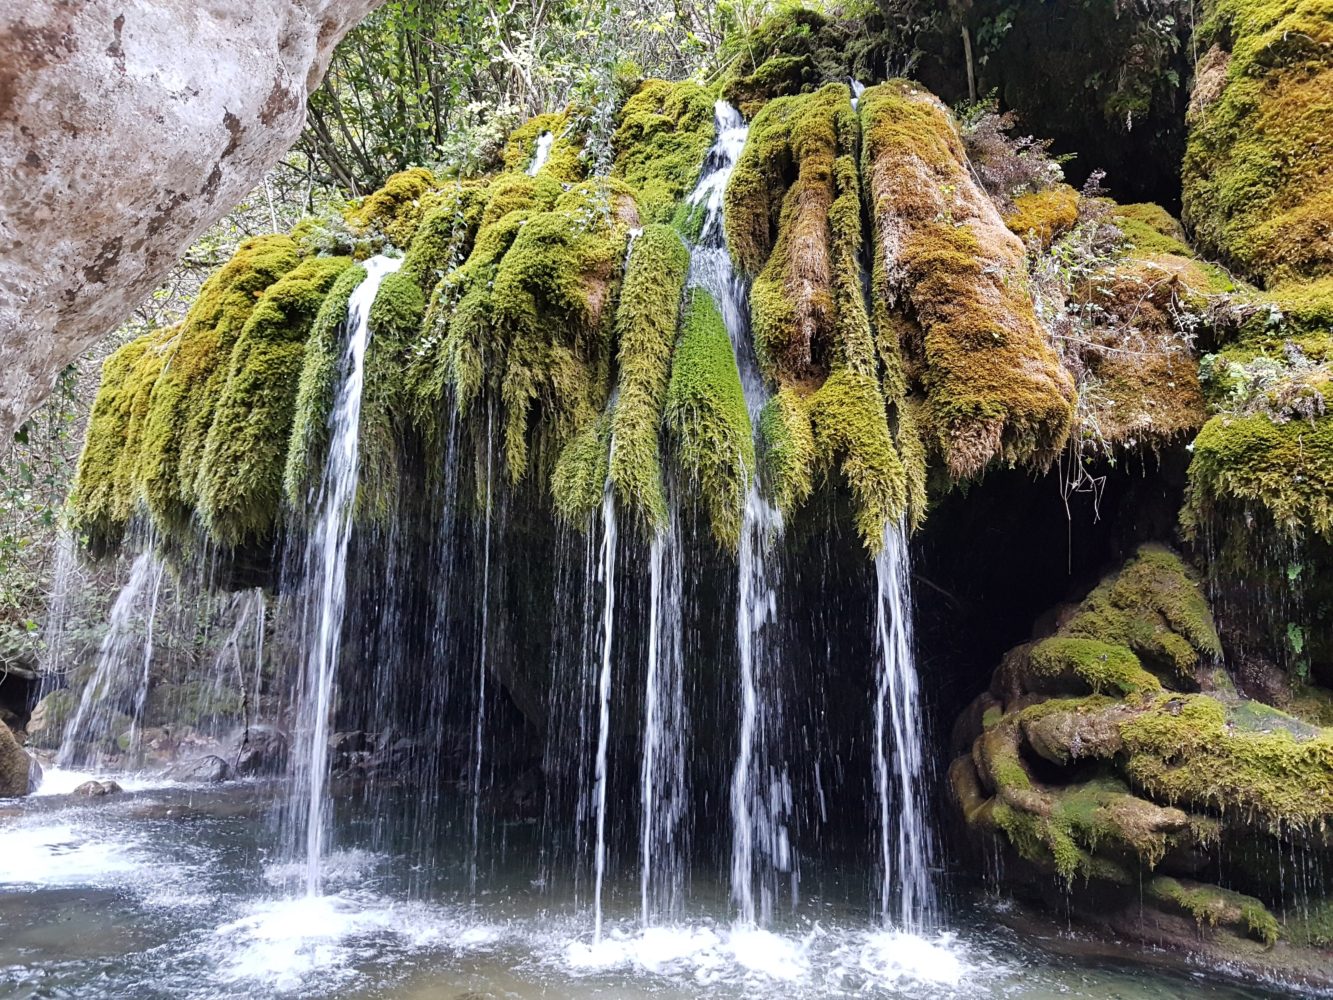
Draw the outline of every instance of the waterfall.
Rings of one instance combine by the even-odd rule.
[[[927,767],[924,755],[923,712],[914,657],[908,545],[903,525],[886,526],[882,548],[876,559],[876,632],[878,656],[874,720],[875,737],[874,764],[880,838],[881,887],[880,898],[881,919],[895,919],[901,928],[911,931],[929,930],[937,912],[929,873],[933,858],[933,844],[926,813],[926,789]],[[892,734],[892,764],[889,759],[888,736]],[[897,906],[893,913],[895,890]]]
[[[153,630],[165,563],[155,555],[150,538],[144,550],[134,561],[128,578],[116,597],[111,611],[108,630],[100,645],[94,672],[84,687],[76,710],[65,729],[56,762],[62,769],[84,764],[96,764],[98,752],[111,746],[121,735],[117,730],[128,720],[131,736],[141,717],[154,650]]]
[[[594,909],[594,941],[601,941],[603,920],[602,899],[606,862],[606,823],[611,683],[614,630],[617,528],[613,488],[608,480],[602,506],[602,540],[598,574],[603,590],[603,606],[601,618],[600,670],[598,680],[599,723],[595,770],[595,804],[596,826]]]
[[[370,336],[369,313],[383,277],[399,268],[402,260],[378,256],[365,261],[366,277],[350,296],[346,323],[347,341],[340,368],[341,377],[329,418],[329,449],[316,506],[316,517],[306,544],[303,569],[305,592],[303,627],[307,652],[297,712],[296,778],[293,793],[305,844],[305,889],[308,897],[321,894],[321,864],[329,834],[328,796],[329,740],[333,708],[335,675],[340,652],[346,597],[346,567],[357,488],[360,420],[365,358]]]
[[[648,927],[657,914],[673,917],[679,915],[687,858],[687,843],[682,823],[687,809],[687,767],[682,598],[684,585],[679,516],[673,503],[666,528],[655,536],[650,547],[649,569],[650,579],[647,666],[645,683],[641,775],[640,886],[642,923]]]
[[[483,786],[484,735],[486,722],[487,676],[489,668],[488,655],[492,521],[493,515],[493,460],[495,451],[493,435],[493,408],[488,402],[485,468],[485,504],[483,528],[483,558],[480,604],[480,620],[479,649],[476,673],[476,699],[472,754],[471,785],[471,805],[469,886],[472,894],[476,896],[480,851],[480,808]]]
[[[540,171],[547,161],[554,141],[554,135],[549,131],[543,131],[537,140],[533,159],[527,171],[528,176],[534,176]]]
[[[794,889],[796,877],[787,826],[792,803],[791,782],[775,745],[781,729],[781,700],[775,676],[777,650],[771,632],[777,618],[778,569],[775,548],[783,527],[780,512],[765,499],[756,469],[745,503],[741,536],[737,614],[737,641],[740,671],[740,719],[738,755],[733,770],[730,795],[733,841],[731,867],[731,889],[741,922],[748,924],[771,919],[781,874],[788,873]],[[698,241],[691,249],[691,283],[709,291],[719,309],[735,351],[751,422],[757,433],[760,414],[768,396],[750,340],[746,284],[734,273],[726,244],[724,224],[726,186],[749,133],[740,114],[724,100],[716,103],[717,137],[689,203],[706,212]]]

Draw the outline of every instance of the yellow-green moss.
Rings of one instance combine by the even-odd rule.
[[[912,367],[927,394],[924,413],[934,441],[954,478],[975,476],[995,461],[1046,467],[1063,446],[1072,425],[1074,388],[1037,322],[1025,281],[1026,259],[1021,241],[1006,229],[991,202],[970,177],[955,124],[939,100],[903,81],[895,81],[867,90],[859,102],[863,129],[863,170],[872,203],[875,262],[872,292],[884,301],[882,315],[904,310],[921,333]]]
[[[618,345],[619,393],[612,424],[615,448],[610,460],[610,474],[619,502],[651,529],[662,527],[666,514],[659,432],[662,422],[682,295],[689,269],[689,253],[677,233],[666,224],[645,225],[630,254],[615,320],[615,334]]]
[[[1248,276],[1267,284],[1298,277],[1311,278],[1333,274],[1333,236],[1327,222],[1333,215],[1333,144],[1319,139],[1333,134],[1333,57],[1333,5],[1327,0],[1216,0],[1202,33],[1230,46],[1229,53],[1217,45],[1201,59],[1189,120],[1190,126],[1183,172],[1183,214],[1201,248],[1226,260]]]
[[[616,152],[612,175],[623,180],[636,190],[644,222],[665,223],[670,221],[680,200],[693,189],[714,136],[714,111],[712,98],[702,87],[691,81],[675,83],[662,80],[647,80],[620,110],[613,145]]]
[[[198,482],[198,507],[203,525],[214,540],[227,547],[268,540],[273,532],[281,500],[286,457],[305,348],[305,337],[336,278],[353,263],[349,258],[315,258],[306,260],[264,292],[240,334],[229,360],[225,387],[216,402],[214,419],[209,431]]]
[[[425,168],[417,167],[396,173],[388,178],[382,188],[363,199],[348,214],[348,222],[358,233],[373,229],[382,232],[395,247],[406,248],[411,242],[422,217],[424,197],[435,187],[436,181],[432,173]]]
[[[1200,927],[1231,926],[1270,947],[1275,944],[1280,935],[1280,926],[1276,918],[1261,901],[1243,894],[1215,886],[1158,876],[1149,881],[1145,887],[1145,895],[1155,902],[1172,907],[1194,918]]]
[[[425,210],[413,238],[402,267],[403,272],[414,277],[427,295],[450,272],[464,261],[471,249],[490,197],[488,187],[481,182],[461,181],[448,184],[432,199],[430,207]]]
[[[1168,253],[1186,257],[1194,256],[1187,243],[1185,231],[1179,222],[1160,206],[1152,203],[1115,204],[1111,213],[1111,220],[1123,233],[1135,252],[1142,254]]]
[[[534,117],[511,133],[506,143],[503,156],[506,172],[526,174],[535,159],[538,140],[543,133],[550,132],[554,138],[547,158],[538,175],[562,183],[576,183],[585,176],[585,165],[582,156],[582,140],[575,132],[576,113],[571,111],[545,114]]]
[[[733,550],[738,547],[743,510],[755,463],[753,435],[734,351],[721,315],[708,292],[696,287],[689,292],[668,389],[665,418],[676,443],[677,458],[691,490],[695,491],[710,516],[713,533],[719,544]]]
[[[1005,224],[1013,233],[1025,240],[1034,242],[1041,248],[1049,247],[1054,241],[1074,227],[1078,220],[1080,199],[1077,191],[1066,184],[1057,184],[1043,190],[1021,194],[1014,199],[1014,210],[1003,217]]]
[[[585,524],[589,515],[599,506],[605,494],[610,469],[612,412],[608,410],[571,438],[561,451],[552,474],[551,491],[556,512],[567,522],[577,525]]]
[[[144,498],[154,523],[163,536],[180,536],[188,530],[195,511],[197,477],[217,398],[224,385],[231,351],[263,292],[298,264],[297,245],[285,235],[256,237],[242,243],[230,261],[204,283],[170,348],[164,369],[154,388],[139,461]]]
[[[785,516],[790,515],[809,498],[814,486],[815,442],[807,400],[795,387],[783,387],[769,398],[760,414],[760,430],[763,443],[763,473],[762,480],[771,502]]]
[[[1279,526],[1291,532],[1312,531],[1333,540],[1333,418],[1325,416],[1310,422],[1295,418],[1279,423],[1263,413],[1250,416],[1216,415],[1206,423],[1194,442],[1186,501],[1186,524],[1192,526],[1207,522],[1227,506],[1263,507]]]
[[[1029,652],[1031,690],[1058,692],[1098,694],[1108,692],[1123,696],[1144,692],[1155,693],[1162,689],[1157,678],[1143,669],[1134,653],[1124,646],[1093,639],[1073,637],[1054,637],[1037,643]]]

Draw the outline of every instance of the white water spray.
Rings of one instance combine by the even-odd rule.
[[[606,825],[611,682],[614,630],[615,600],[615,572],[617,533],[614,493],[608,481],[602,506],[602,542],[598,576],[603,588],[603,608],[601,622],[601,662],[598,682],[599,724],[595,771],[596,845],[595,852],[594,941],[601,941],[603,918],[602,897],[606,863]]]
[[[544,131],[538,138],[535,146],[534,157],[527,171],[528,176],[534,176],[540,171],[547,161],[554,141],[554,135],[549,131]]]
[[[304,565],[307,594],[304,626],[308,650],[298,715],[297,777],[296,788],[305,831],[305,889],[308,897],[321,894],[321,866],[329,834],[328,796],[329,740],[332,718],[336,669],[340,653],[346,600],[346,567],[359,472],[359,436],[365,358],[370,337],[369,313],[382,280],[401,266],[401,259],[376,256],[364,262],[366,277],[349,297],[346,344],[341,366],[342,377],[329,418],[329,449],[316,508],[317,516],[307,541]]]

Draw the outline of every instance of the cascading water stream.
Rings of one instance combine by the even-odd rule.
[[[594,911],[594,941],[601,941],[603,918],[602,899],[606,865],[606,826],[612,663],[615,620],[615,576],[617,533],[614,493],[608,481],[602,505],[602,538],[598,571],[598,577],[603,589],[603,606],[601,618],[600,667],[598,678],[599,725],[595,769],[595,809],[596,825]]]
[[[935,852],[926,809],[927,764],[924,753],[923,713],[914,656],[909,554],[905,528],[900,524],[886,527],[881,550],[876,559],[876,632],[878,659],[874,712],[875,743],[874,766],[880,835],[881,871],[880,914],[884,921],[896,920],[898,927],[915,933],[930,929],[937,914],[930,872]],[[892,734],[892,762],[888,741]]]
[[[537,140],[533,159],[527,170],[528,176],[535,176],[547,162],[554,140],[554,135],[549,131],[543,131]]]
[[[123,709],[129,709],[131,731],[137,726],[142,712],[149,671],[154,653],[153,627],[165,564],[155,553],[150,538],[144,550],[134,561],[128,579],[119,592],[111,610],[108,630],[99,647],[97,662],[92,676],[84,687],[76,710],[65,729],[55,763],[62,768],[95,762],[96,751],[119,737],[118,726],[124,718]]]
[[[370,310],[383,277],[401,267],[401,259],[376,256],[363,263],[367,275],[348,300],[347,339],[340,368],[341,378],[329,419],[329,450],[316,507],[316,517],[306,544],[303,581],[307,590],[304,611],[304,633],[307,650],[297,715],[296,779],[293,790],[299,821],[296,828],[304,832],[305,865],[304,887],[308,897],[321,894],[321,866],[328,837],[329,738],[332,718],[336,669],[340,653],[346,598],[347,559],[358,480],[359,433],[365,358],[370,337]]]
[[[645,685],[641,777],[640,885],[642,923],[648,927],[657,915],[676,916],[680,908],[686,861],[686,842],[682,822],[687,806],[687,768],[682,599],[684,583],[678,512],[671,505],[667,527],[653,538],[650,549],[649,629]]]
[[[775,545],[783,530],[781,514],[764,497],[756,469],[745,502],[741,535],[737,621],[741,711],[738,755],[733,772],[730,796],[733,837],[731,872],[732,895],[742,924],[771,919],[781,873],[789,873],[794,887],[796,878],[787,827],[791,804],[790,779],[773,746],[780,727],[781,704],[774,677],[775,653],[769,626],[775,623],[778,584]],[[746,286],[734,272],[724,234],[725,189],[749,132],[739,112],[724,100],[716,103],[717,137],[689,203],[706,211],[699,239],[691,249],[691,283],[708,291],[719,309],[736,355],[751,425],[757,430],[768,394],[750,342]]]

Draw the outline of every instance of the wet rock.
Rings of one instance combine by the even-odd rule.
[[[192,760],[183,761],[168,769],[166,776],[172,780],[193,783],[222,783],[231,777],[232,770],[227,761],[218,756],[212,754]]]
[[[35,782],[34,775],[35,763],[32,758],[21,745],[7,726],[0,724],[0,797],[14,797],[26,795],[31,791]],[[40,768],[36,772],[40,776]]]
[[[116,324],[157,284],[197,236],[232,207],[291,146],[303,124],[306,96],[320,82],[333,48],[348,29],[377,5],[377,0],[260,0],[245,4],[213,4],[203,10],[188,0],[90,0],[80,3],[8,4],[0,12],[0,203],[6,207],[0,233],[0,441],[7,442],[26,415],[50,390],[61,369]],[[108,137],[113,136],[118,155],[107,156]]]
[[[76,787],[73,793],[76,797],[97,798],[123,793],[123,788],[116,782],[112,780],[90,780]]]
[[[235,770],[238,775],[245,776],[274,775],[282,773],[286,766],[289,749],[288,736],[274,725],[258,724],[239,731],[232,737],[230,757],[235,761]]]
[[[48,694],[39,701],[31,712],[26,729],[32,745],[43,748],[55,748],[59,743],[66,723],[71,715],[74,705],[72,693],[65,688]]]

